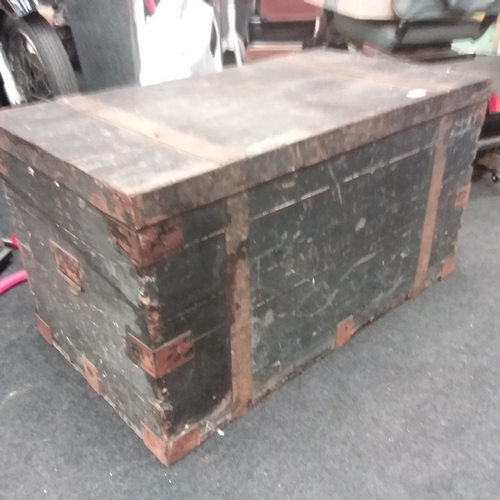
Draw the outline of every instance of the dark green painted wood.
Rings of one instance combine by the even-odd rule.
[[[280,294],[305,279],[309,279],[338,262],[345,254],[365,247],[366,243],[384,236],[393,230],[417,221],[423,224],[428,196],[432,154],[431,149],[425,149],[393,164],[381,161],[381,166],[371,173],[367,173],[349,181],[336,184],[331,181],[315,195],[252,221],[250,228],[250,256],[252,268],[251,281],[254,305],[258,305],[276,295]],[[294,181],[301,185],[301,172]],[[310,169],[321,169],[321,165]],[[259,197],[257,187],[255,197]]]
[[[438,274],[444,261],[457,253],[458,233],[461,226],[463,210],[455,208],[458,191],[469,183],[472,175],[472,165],[475,155],[476,146],[482,121],[482,115],[469,107],[455,114],[456,118],[450,131],[447,153],[447,165],[444,176],[440,197],[428,274],[429,281]]]

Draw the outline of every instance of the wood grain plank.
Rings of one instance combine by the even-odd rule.
[[[135,114],[113,106],[109,106],[87,96],[75,96],[62,98],[58,101],[72,108],[123,129],[137,133],[171,148],[207,160],[224,165],[242,159],[241,153],[229,149],[206,141],[199,137],[185,133],[147,119]]]
[[[430,92],[448,92],[454,89],[456,85],[444,83],[441,84],[427,79],[415,77],[409,78],[396,72],[390,73],[381,69],[359,66],[352,64],[339,63],[333,64],[326,64],[322,61],[318,61],[303,59],[284,58],[279,61],[284,64],[297,66],[315,72],[340,76],[351,79],[381,83],[382,84],[405,89],[409,89],[421,88],[426,89]]]
[[[227,283],[228,313],[230,324],[232,385],[232,413],[234,419],[241,416],[250,408],[252,401],[252,389],[253,385],[252,376],[252,337],[250,283],[250,271],[248,251],[249,214],[247,193],[245,193],[227,200],[227,206],[229,222],[226,232],[226,269]]]
[[[453,124],[452,117],[446,116],[441,121],[435,141],[433,170],[432,173],[426,212],[422,233],[420,250],[414,284],[411,294],[414,296],[421,292],[425,287],[427,276],[428,267],[430,262],[438,209],[439,199],[442,187],[444,174],[446,168],[449,131]]]

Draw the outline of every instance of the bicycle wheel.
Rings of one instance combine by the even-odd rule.
[[[34,102],[49,99],[61,94],[73,93],[78,91],[75,75],[68,56],[61,41],[53,27],[38,13],[34,13],[22,18],[8,17],[2,26],[4,51],[17,88],[23,102]]]

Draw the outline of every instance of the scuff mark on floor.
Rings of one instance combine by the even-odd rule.
[[[24,394],[32,389],[32,388],[31,384],[27,386],[17,390],[13,390],[8,393],[2,400],[0,403],[0,408],[3,408],[6,403],[15,398]]]

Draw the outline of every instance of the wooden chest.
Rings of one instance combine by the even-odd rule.
[[[472,161],[490,87],[481,77],[333,52],[316,51],[203,77],[151,87],[118,89],[95,95],[77,96],[0,113],[0,168],[19,234],[24,262],[29,274],[40,334],[84,375],[93,389],[105,398],[163,463],[171,464],[192,450],[220,426],[244,414],[251,406],[317,358],[344,344],[357,329],[453,270],[458,229],[468,197]]]

